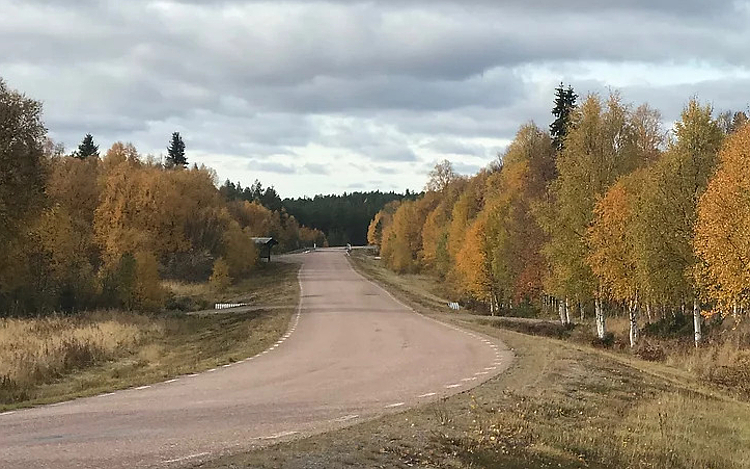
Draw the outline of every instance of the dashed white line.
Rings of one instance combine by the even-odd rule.
[[[445,388],[448,389],[456,388],[461,386],[461,384],[449,384],[451,385],[446,385]]]
[[[222,365],[223,368],[227,368],[232,366],[231,362],[230,364],[228,364]]]
[[[475,377],[471,377],[469,378],[464,378],[460,381],[465,382],[472,381],[478,379]]]
[[[186,461],[192,459],[198,458],[204,456],[206,456],[210,454],[209,452],[203,452],[187,456],[168,460],[165,460],[164,463],[168,464]]]
[[[164,384],[168,384],[173,383],[179,380],[177,379],[171,379],[169,380],[164,382]]]
[[[481,371],[483,372],[479,372],[475,373],[475,376],[485,375],[490,374],[486,371]]]
[[[275,439],[284,437],[294,435],[298,433],[297,431],[284,431],[286,432],[281,432],[277,434],[265,437],[261,437],[260,439],[267,440]]]
[[[405,405],[405,402],[400,402],[391,404],[385,406],[385,408],[395,408],[400,407]]]
[[[117,394],[114,392],[108,392],[110,393],[106,393],[98,395],[97,397],[106,397],[111,396]]]
[[[335,419],[336,422],[344,422],[358,418],[360,416],[357,414],[351,414],[353,415],[348,415]]]
[[[487,371],[496,370],[496,367],[492,366],[494,367],[485,367],[486,372]]]
[[[200,375],[198,373],[194,373],[187,376],[190,377],[196,377]]]
[[[16,413],[18,411],[7,411],[9,412],[0,413],[0,416],[6,416],[11,415]]]
[[[427,393],[417,396],[418,398],[422,398],[431,397],[436,395],[438,394],[434,392],[430,392],[428,393]]]
[[[214,372],[218,369],[214,368],[212,369],[207,370],[207,372]]]
[[[149,385],[143,385],[145,386],[136,387],[135,390],[143,390],[151,388],[151,386]]]

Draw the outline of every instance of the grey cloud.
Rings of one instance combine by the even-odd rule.
[[[265,162],[263,161],[253,161],[248,164],[248,168],[252,171],[256,171],[272,173],[285,174],[293,174],[296,172],[296,168],[294,166],[270,161]]]
[[[495,148],[466,142],[474,138],[511,139],[520,125],[532,118],[543,129],[551,119],[552,75],[570,82],[582,61],[625,64],[700,64],[712,67],[731,65],[749,71],[750,11],[747,1],[637,0],[626,2],[571,0],[562,9],[556,0],[409,0],[301,2],[102,0],[0,0],[0,72],[9,84],[45,102],[45,118],[53,137],[75,146],[85,132],[93,132],[100,145],[117,140],[133,141],[143,152],[163,152],[170,133],[178,129],[186,138],[189,153],[233,156],[251,164],[250,170],[272,172],[291,179],[313,174],[341,174],[344,170],[301,155],[310,150],[363,157],[360,179],[373,172],[398,177],[421,164],[420,151],[467,156],[465,171],[471,171],[480,160],[494,157]],[[648,101],[669,120],[677,117],[681,106],[693,93],[721,109],[746,108],[749,79],[727,77],[688,84],[657,87],[632,86],[621,89],[626,101]],[[607,91],[607,82],[595,79],[572,81],[578,92]]]

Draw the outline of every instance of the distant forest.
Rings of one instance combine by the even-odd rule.
[[[349,243],[356,245],[367,245],[367,231],[370,220],[391,201],[414,200],[420,195],[407,190],[405,194],[378,191],[345,193],[341,195],[318,195],[313,198],[284,199],[283,205],[287,212],[295,217],[300,223],[320,230],[324,232],[330,245],[334,246]]]
[[[292,216],[302,225],[324,232],[329,244],[335,246],[350,243],[357,245],[367,244],[367,230],[370,220],[391,201],[414,200],[421,195],[407,190],[404,194],[378,191],[345,193],[341,195],[317,195],[313,198],[306,197],[293,199],[287,198],[282,200],[273,187],[264,188],[258,179],[251,185],[243,188],[241,184],[227,181],[220,187],[220,191],[228,201],[243,200],[250,202],[257,202],[272,211],[283,211]]]

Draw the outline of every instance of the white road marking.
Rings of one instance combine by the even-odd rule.
[[[453,384],[449,385],[447,385],[444,387],[448,389],[460,387],[462,385],[460,384]]]
[[[143,385],[145,386],[136,387],[135,390],[143,390],[151,388],[151,386],[149,385]]]
[[[348,415],[335,419],[335,421],[339,422],[343,422],[354,419],[358,418],[360,416],[357,414],[351,414],[353,415]]]
[[[490,374],[486,371],[481,371],[483,372],[479,372],[475,373],[475,376],[485,375]]]
[[[419,398],[423,398],[435,396],[437,394],[434,392],[431,392],[427,393],[417,396]]]
[[[109,392],[111,393],[106,393],[98,395],[97,397],[106,397],[111,396],[117,394],[114,392]]]
[[[0,413],[0,416],[6,416],[11,415],[16,413],[18,411],[7,411],[9,412]]]
[[[206,372],[215,372],[216,370],[216,368],[212,369],[210,369]]]
[[[210,454],[209,452],[203,452],[187,456],[168,460],[164,461],[165,464],[169,464],[174,463],[185,461],[191,459],[200,458],[198,457],[206,456]]]
[[[187,376],[190,377],[196,377],[200,375],[198,373],[194,373]]]
[[[471,381],[478,379],[476,377],[472,377],[470,378],[464,378],[460,381],[466,382]]]
[[[227,368],[232,366],[232,364],[226,364],[221,366],[224,368]]]
[[[492,366],[494,367],[486,367],[485,370],[488,371],[492,370],[496,370],[496,367]]]
[[[390,404],[385,406],[385,408],[394,408],[404,406],[405,404],[404,402],[400,402],[398,403]]]
[[[297,434],[299,432],[295,431],[284,431],[286,432],[281,432],[277,434],[266,437],[259,438],[262,439],[267,440],[280,438]]]
[[[173,383],[179,380],[177,379],[173,379],[169,380],[163,383],[166,384]]]

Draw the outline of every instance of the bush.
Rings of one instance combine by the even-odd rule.
[[[217,292],[221,293],[225,291],[231,283],[232,279],[230,275],[229,265],[227,263],[222,257],[214,263],[213,272],[210,278],[210,284],[212,289]]]

